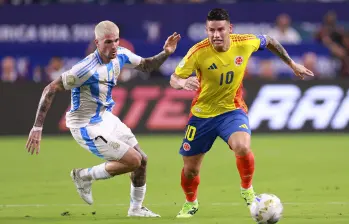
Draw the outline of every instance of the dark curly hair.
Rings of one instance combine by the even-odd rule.
[[[210,10],[207,16],[207,21],[219,21],[223,20],[228,21],[230,22],[230,18],[228,13],[225,9],[219,8],[215,8],[211,10]]]

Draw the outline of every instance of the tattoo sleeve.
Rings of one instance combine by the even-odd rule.
[[[286,64],[290,65],[292,61],[292,60],[285,49],[278,41],[273,38],[269,36],[266,36],[267,42],[267,48],[272,52],[283,60]]]
[[[145,153],[141,150],[138,144],[134,147],[141,155],[142,156],[141,165],[138,169],[137,169],[131,173],[131,180],[134,187],[141,187],[145,185],[146,181],[147,162],[147,157]]]
[[[158,54],[152,57],[142,59],[141,63],[137,66],[134,68],[136,69],[143,72],[149,73],[159,68],[164,62],[168,57],[169,55],[164,52],[166,51],[163,51]]]
[[[60,91],[64,89],[61,77],[56,80],[52,82],[47,86],[45,88],[42,94],[37,111],[35,120],[34,125],[34,126],[38,127],[42,127],[47,113],[49,109],[57,91]]]

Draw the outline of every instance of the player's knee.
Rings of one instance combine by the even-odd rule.
[[[132,156],[129,161],[129,165],[128,163],[129,168],[133,171],[137,169],[141,166],[142,160],[142,156],[137,152],[136,152],[132,154]]]
[[[139,154],[139,156],[135,157],[133,164],[133,168],[136,170],[137,169],[141,166],[142,162],[142,158]]]
[[[148,158],[146,155],[142,155],[141,158],[141,165],[142,167],[146,167],[147,166]]]
[[[186,168],[185,166],[184,170],[184,174],[186,178],[191,179],[199,175],[199,169],[193,168]]]
[[[250,151],[250,144],[247,142],[240,141],[240,142],[238,141],[231,145],[232,150],[236,153],[235,154],[242,156],[247,155]]]

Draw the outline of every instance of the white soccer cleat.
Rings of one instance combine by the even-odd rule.
[[[70,174],[72,178],[72,179],[75,184],[77,191],[82,199],[87,203],[91,205],[93,202],[91,186],[92,185],[92,181],[88,181],[84,180],[80,177],[79,172],[83,169],[73,169]]]
[[[160,215],[153,212],[145,207],[140,207],[142,208],[138,208],[132,209],[131,207],[128,211],[128,217],[161,217]]]

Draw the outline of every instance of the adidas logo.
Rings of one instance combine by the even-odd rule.
[[[212,70],[217,69],[217,67],[214,62],[208,69],[208,70]]]
[[[245,124],[238,126],[241,128],[248,129],[248,126]]]

